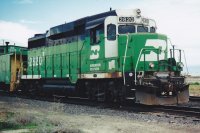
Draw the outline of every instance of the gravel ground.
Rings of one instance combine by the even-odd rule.
[[[9,111],[19,112],[28,114],[32,115],[38,119],[42,121],[47,120],[53,122],[56,127],[50,132],[61,131],[59,132],[66,131],[70,132],[101,133],[110,133],[114,132],[119,133],[148,132],[148,133],[161,132],[165,133],[172,132],[195,132],[195,133],[200,131],[200,119],[189,117],[177,116],[164,113],[140,112],[134,112],[122,111],[110,109],[106,109],[99,107],[93,107],[77,105],[47,102],[34,100],[29,100],[17,98],[0,97],[0,111],[2,110],[9,109]],[[47,132],[43,125],[43,128],[38,131],[40,132]]]

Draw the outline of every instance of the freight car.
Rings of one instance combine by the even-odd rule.
[[[23,68],[25,68],[23,61],[26,61],[27,59],[27,48],[23,47],[21,47],[13,45],[9,45],[8,46],[9,42],[5,42],[5,45],[1,46],[0,47],[0,88],[1,90],[5,90],[11,92],[15,91],[19,82],[21,75],[21,69],[23,72]]]
[[[177,49],[169,49],[170,46],[166,35],[156,33],[156,24],[154,20],[141,16],[140,8],[133,10],[115,10],[83,18],[67,23],[50,28],[45,34],[37,34],[28,40],[28,53],[27,62],[22,62],[27,65],[26,74],[22,74],[18,90],[31,93],[42,93],[55,94],[59,93],[68,97],[75,97],[88,99],[96,101],[123,102],[127,100],[131,100],[137,103],[152,105],[157,105],[183,103],[188,102],[189,97],[188,86],[185,82],[185,77],[181,75],[183,64],[181,60],[181,50],[178,50],[180,56],[178,60],[175,59]]]

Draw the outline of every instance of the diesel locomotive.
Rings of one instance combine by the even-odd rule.
[[[0,57],[1,67],[0,65],[1,75],[1,88],[7,84],[7,89],[11,91],[21,91],[25,93],[31,93],[36,94],[40,93],[55,94],[60,94],[69,98],[72,97],[87,99],[94,101],[109,102],[122,102],[130,100],[136,103],[151,105],[177,104],[189,102],[189,85],[185,83],[185,77],[180,74],[183,69],[182,56],[182,51],[174,48],[170,49],[171,46],[166,35],[157,33],[157,28],[155,20],[148,18],[142,16],[139,8],[134,10],[115,10],[83,18],[67,23],[62,24],[51,28],[42,34],[37,34],[28,40],[28,48],[26,49],[13,46],[14,50],[13,53],[5,50],[12,46],[5,46],[4,53]],[[2,62],[7,63],[8,66],[4,66]],[[175,56],[178,51],[179,57]],[[4,74],[5,71],[10,74]]]

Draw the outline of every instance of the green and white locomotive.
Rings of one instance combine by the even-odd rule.
[[[185,82],[185,77],[181,75],[182,68],[181,55],[179,60],[175,60],[175,49],[171,49],[171,54],[168,53],[169,48],[168,39],[166,35],[156,33],[156,24],[154,20],[141,16],[141,11],[137,9],[135,10],[115,10],[79,19],[72,22],[53,27],[43,34],[38,34],[29,39],[28,49],[27,72],[21,76],[21,88],[24,91],[52,93],[50,94],[60,93],[68,97],[73,97],[84,98],[97,101],[122,102],[128,100],[132,100],[137,103],[152,105],[157,105],[183,103],[188,102],[189,98],[188,86]]]

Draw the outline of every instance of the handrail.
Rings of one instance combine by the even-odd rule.
[[[187,76],[189,73],[186,59],[185,52],[186,51],[182,50],[181,51],[183,51],[184,59],[186,66]],[[167,38],[169,41],[172,47],[174,46],[174,44],[173,46],[170,38]],[[173,49],[175,50],[179,50],[179,51],[181,50],[179,49]],[[171,50],[171,49],[170,48],[170,50]],[[171,57],[172,59],[172,56]],[[181,59],[180,60],[181,62]]]
[[[126,58],[128,45],[129,39],[129,35],[127,34],[126,48],[125,51],[124,55],[123,68],[123,74],[124,86],[126,82],[125,75],[125,68]]]
[[[138,62],[141,57],[142,52],[144,49],[143,47],[140,51],[140,53],[136,63],[135,70],[135,80],[134,81],[136,86],[136,72],[138,64]]]
[[[181,50],[183,53],[184,59],[185,65],[186,63],[186,68],[187,74],[188,76],[189,72],[187,62],[185,54],[185,51],[181,49],[170,49],[171,52],[171,50],[178,51],[180,52],[180,56],[181,56]],[[179,62],[183,62],[181,60],[181,57],[178,58],[180,58],[179,61]],[[175,59],[175,56],[172,57],[170,54],[170,57]]]
[[[186,59],[185,52],[186,51],[182,50],[184,55],[185,65],[186,63],[187,76],[189,73],[187,63]]]
[[[136,73],[137,69],[139,61],[139,60],[141,57],[143,50],[158,50],[160,49],[150,48],[142,48],[140,51],[140,53],[136,63],[135,70],[135,78],[134,81],[136,86],[136,76],[137,78]],[[145,63],[145,62],[144,61],[144,63]]]

